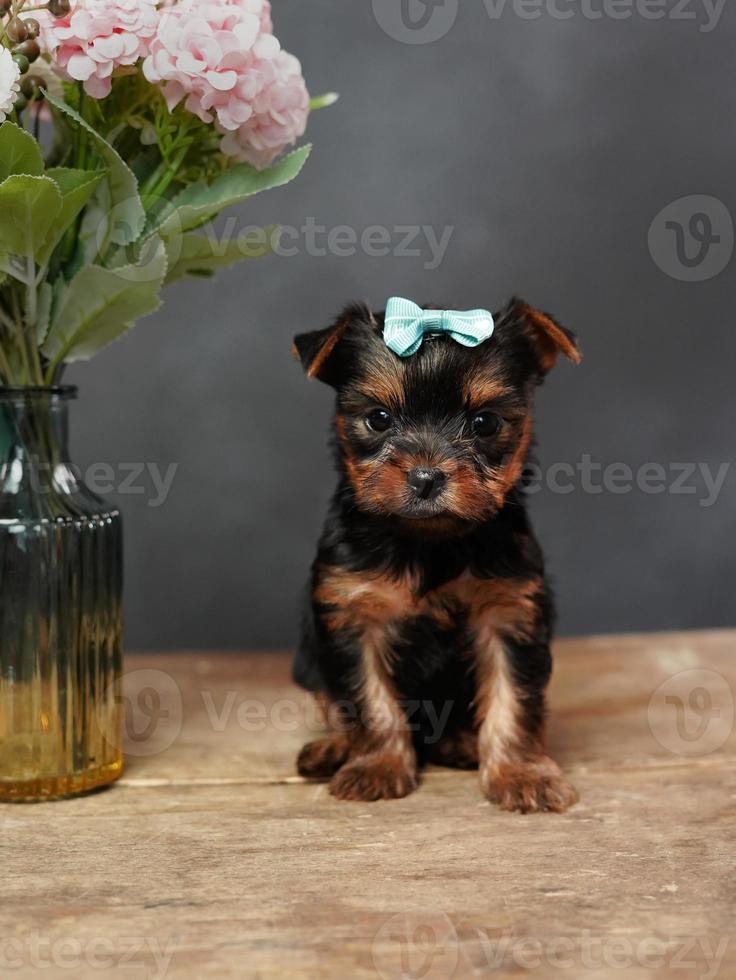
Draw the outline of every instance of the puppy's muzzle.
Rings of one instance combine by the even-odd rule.
[[[446,481],[446,477],[442,470],[434,468],[419,467],[411,470],[407,475],[407,483],[418,499],[427,501],[435,499],[441,491]]]

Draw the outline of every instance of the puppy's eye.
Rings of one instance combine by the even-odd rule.
[[[383,433],[389,430],[393,423],[392,417],[388,412],[383,409],[374,409],[365,416],[365,422],[368,428],[373,431],[379,433]]]
[[[499,416],[492,412],[486,411],[477,413],[472,416],[471,423],[472,433],[480,438],[489,438],[497,434],[501,428],[502,422]]]

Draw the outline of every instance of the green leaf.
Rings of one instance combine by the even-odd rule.
[[[75,111],[69,105],[47,93],[45,98],[57,111],[65,115],[92,137],[97,152],[102,159],[107,169],[103,195],[100,187],[101,201],[106,228],[102,238],[107,242],[123,246],[130,244],[139,238],[143,230],[146,216],[140,199],[137,181],[133,173],[114,148]]]
[[[174,239],[166,244],[169,258],[169,268],[166,280],[166,285],[187,276],[212,276],[218,269],[227,268],[240,261],[261,257],[273,252],[281,233],[277,225],[258,229],[250,229],[248,235],[243,234],[233,240],[222,242],[204,235],[190,234]]]
[[[236,165],[209,184],[201,182],[188,186],[174,198],[157,231],[163,238],[168,239],[195,229],[208,222],[226,208],[238,203],[259,192],[286,184],[298,176],[312,149],[308,145],[293,152],[271,167],[261,172],[248,164]]]
[[[39,251],[62,207],[62,196],[55,182],[47,177],[15,175],[6,179],[0,186],[0,250],[19,256],[32,257]]]
[[[48,169],[46,175],[55,181],[62,195],[62,208],[50,229],[46,241],[37,254],[37,261],[41,266],[46,263],[68,229],[85,206],[106,174],[106,171],[89,171],[61,168]]]
[[[166,276],[167,264],[165,248],[161,239],[151,241],[140,263],[112,270],[96,266],[87,266],[78,273],[68,286],[42,348],[44,356],[52,362],[47,378],[52,380],[60,363],[89,359],[132,327],[137,319],[154,311],[160,306],[159,292]]]
[[[34,176],[41,176],[44,171],[44,162],[40,145],[28,132],[10,121],[6,121],[0,127],[0,181],[4,181],[7,177],[18,174]]]

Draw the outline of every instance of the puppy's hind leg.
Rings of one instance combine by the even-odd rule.
[[[346,733],[334,732],[304,745],[299,754],[297,761],[297,770],[300,775],[309,778],[315,778],[326,779],[331,777],[347,762],[350,752],[350,743]]]
[[[305,778],[324,779],[331,778],[347,760],[350,753],[350,739],[341,722],[340,714],[336,706],[331,704],[326,695],[321,692],[315,692],[314,697],[318,713],[325,727],[330,730],[327,734],[304,745],[297,758],[297,772]]]

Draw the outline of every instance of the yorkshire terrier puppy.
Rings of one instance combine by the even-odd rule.
[[[515,299],[500,313],[424,310],[405,300],[391,300],[385,315],[352,305],[329,328],[296,337],[295,350],[307,374],[336,389],[335,444],[339,480],[312,570],[310,592],[294,674],[298,683],[316,694],[324,709],[330,734],[303,747],[297,762],[302,776],[329,779],[329,790],[337,799],[364,801],[405,797],[417,787],[420,768],[426,762],[466,769],[479,768],[482,793],[506,810],[563,812],[577,801],[577,793],[544,750],[545,691],[550,675],[553,607],[542,554],[526,513],[522,478],[532,442],[535,391],[561,353],[577,364],[582,360],[574,335],[550,317]]]

